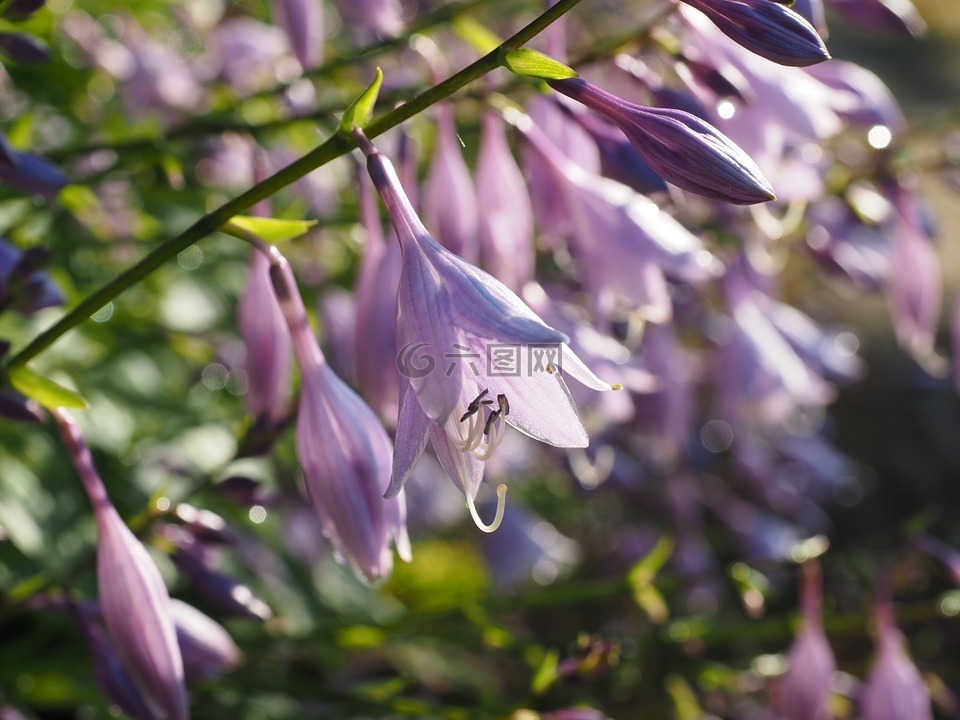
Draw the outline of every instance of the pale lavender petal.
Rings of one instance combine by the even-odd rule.
[[[428,425],[430,443],[441,465],[459,490],[475,498],[478,492],[483,478],[484,462],[478,459],[469,453],[465,453],[455,446],[446,432],[434,422]]]
[[[398,418],[392,469],[390,483],[384,496],[388,499],[397,495],[420,457],[426,445],[428,421],[414,392],[408,389],[403,396]]]

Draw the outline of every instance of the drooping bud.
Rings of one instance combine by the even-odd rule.
[[[270,247],[271,278],[291,336],[295,355],[301,374],[301,393],[298,408],[297,431],[297,451],[311,501],[327,536],[338,553],[350,562],[367,581],[378,581],[389,575],[393,566],[392,542],[403,559],[410,560],[410,549],[406,531],[404,497],[382,499],[389,483],[393,453],[389,438],[373,412],[330,368],[311,330],[295,279],[288,263],[274,247]]]
[[[859,703],[863,720],[933,720],[929,697],[919,671],[907,655],[904,637],[894,624],[889,600],[880,599],[875,610],[876,654],[874,662],[861,694]]]
[[[827,704],[833,675],[836,671],[836,662],[822,626],[821,615],[821,582],[819,566],[811,562],[803,566],[801,599],[802,613],[802,625],[788,654],[788,669],[782,681],[782,703],[781,712],[786,720],[825,720],[830,717]]]
[[[784,5],[770,0],[683,0],[689,5],[704,13],[721,31],[741,46],[778,64],[790,66],[806,66],[827,60],[831,57],[822,40],[812,25],[800,15]]]
[[[185,675],[188,681],[211,679],[239,665],[242,660],[242,654],[228,633],[221,625],[190,605],[173,598],[171,602],[171,609],[177,636],[183,659]]]
[[[626,101],[579,78],[547,81],[555,90],[582,103],[619,127],[651,167],[666,181],[705,197],[737,204],[751,204],[776,199],[773,191],[754,162],[740,148],[706,121],[681,110],[645,107]]]
[[[19,33],[0,33],[0,52],[19,63],[40,63],[48,61],[50,57],[49,51],[42,42],[30,35]]]
[[[14,21],[21,21],[31,16],[39,10],[45,5],[45,0],[12,0],[3,11],[4,15]]]
[[[189,718],[182,659],[177,641],[170,609],[170,598],[159,572],[143,545],[126,526],[109,500],[104,486],[94,466],[90,452],[77,425],[65,410],[52,411],[63,441],[78,472],[93,506],[98,532],[97,564],[98,592],[102,602],[103,619],[117,654],[147,704],[169,720],[185,720]]]

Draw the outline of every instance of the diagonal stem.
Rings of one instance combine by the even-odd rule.
[[[22,366],[127,289],[141,281],[185,249],[216,230],[233,217],[241,213],[312,171],[351,151],[355,146],[346,136],[335,134],[308,154],[201,218],[179,235],[165,241],[136,264],[84,299],[51,327],[37,336],[23,349],[8,359],[7,369]],[[503,51],[520,48],[560,17],[577,5],[582,0],[560,0],[495,49],[454,75],[379,118],[364,129],[367,137],[374,138],[450,96],[468,84],[501,66],[500,57]]]

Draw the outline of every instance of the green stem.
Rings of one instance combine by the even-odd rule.
[[[199,240],[219,229],[224,223],[312,171],[351,151],[355,145],[347,138],[337,133],[309,153],[197,221],[178,236],[167,240],[132,267],[83,300],[51,327],[36,337],[22,350],[10,357],[6,365],[8,369],[24,365],[98,310]],[[501,51],[520,48],[582,0],[560,0],[497,48],[454,75],[376,120],[364,130],[370,139],[378,136],[425,110],[500,66]]]

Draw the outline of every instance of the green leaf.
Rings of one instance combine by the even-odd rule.
[[[236,216],[222,226],[221,231],[239,238],[245,239],[252,235],[267,243],[278,243],[301,236],[317,223],[317,220],[292,220],[247,216]]]
[[[540,52],[526,48],[522,48],[505,52],[502,58],[502,64],[512,72],[521,76],[534,77],[549,80],[568,79],[578,77],[578,73],[569,67]]]
[[[502,43],[501,39],[484,25],[472,18],[464,15],[459,17],[453,21],[453,29],[462,39],[469,43],[480,53],[487,54],[498,48]]]
[[[46,408],[53,408],[60,407],[76,409],[88,409],[88,404],[83,397],[51,380],[36,373],[23,366],[12,367],[8,372],[8,377],[11,385],[22,394],[37,401]]]
[[[342,132],[348,134],[357,128],[363,128],[371,121],[375,104],[379,93],[383,78],[382,70],[378,67],[376,71],[376,77],[369,87],[347,108],[341,120],[340,128]]]
[[[555,650],[550,650],[543,658],[531,681],[531,691],[536,695],[540,695],[547,691],[554,683],[558,678],[558,669],[559,653]]]

